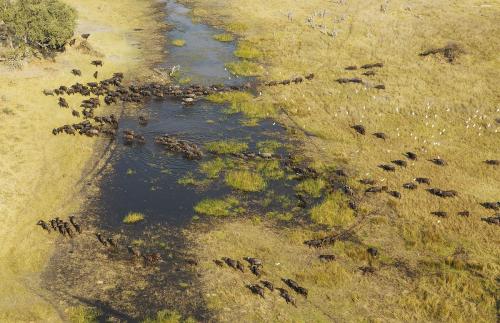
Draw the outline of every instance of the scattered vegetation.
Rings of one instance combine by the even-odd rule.
[[[211,152],[219,154],[223,154],[238,153],[245,151],[249,148],[247,143],[236,140],[220,140],[222,141],[217,141],[211,142],[206,144],[206,149]]]
[[[233,215],[238,211],[236,208],[239,204],[238,200],[232,197],[228,197],[223,199],[206,199],[199,202],[194,208],[195,212],[206,215],[210,216],[221,217],[225,217]]]
[[[242,60],[240,61],[228,63],[226,65],[227,69],[233,74],[235,75],[251,77],[249,76],[257,76],[261,75],[264,71],[264,68],[260,65],[254,62],[253,62],[246,60]]]
[[[144,214],[143,214],[139,212],[130,212],[124,217],[123,222],[123,223],[128,224],[134,224],[143,221],[145,217]]]
[[[220,33],[222,34],[217,34],[213,36],[214,39],[221,42],[232,42],[234,39],[233,35],[229,33]]]
[[[235,189],[248,192],[255,192],[263,190],[266,186],[266,183],[262,176],[257,173],[245,170],[232,170],[227,173],[225,179],[226,184]]]
[[[171,41],[171,44],[178,47],[182,47],[185,46],[186,42],[184,39],[175,39]]]

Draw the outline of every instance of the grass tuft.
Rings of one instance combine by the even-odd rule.
[[[263,190],[266,186],[266,182],[260,174],[245,170],[235,170],[227,173],[225,179],[226,184],[235,189],[248,192],[255,192]]]
[[[228,197],[224,199],[205,199],[199,202],[194,208],[195,212],[206,215],[210,216],[221,217],[226,217],[231,215],[238,211],[234,209],[240,204],[238,200],[232,197]]]
[[[143,214],[139,212],[129,212],[127,216],[124,217],[123,222],[123,223],[128,224],[134,224],[143,221],[145,217],[144,214]]]

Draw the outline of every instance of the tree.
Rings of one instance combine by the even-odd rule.
[[[58,0],[20,0],[14,1],[4,0],[0,0],[0,18],[5,24],[15,44],[24,44],[44,50],[60,50],[73,35],[76,24],[77,15],[74,9]]]

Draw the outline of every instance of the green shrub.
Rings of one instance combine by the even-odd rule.
[[[7,28],[11,44],[17,47],[23,44],[43,50],[58,50],[62,49],[68,40],[73,36],[77,17],[76,12],[73,8],[58,0],[20,0],[16,1],[0,0],[0,20],[3,20]]]

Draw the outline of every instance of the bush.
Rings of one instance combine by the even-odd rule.
[[[15,1],[5,0],[0,0],[0,20],[2,20],[7,28],[11,46],[18,46],[24,44],[43,50],[59,50],[63,49],[67,41],[73,36],[76,25],[76,11],[69,6],[58,0],[19,0]]]

